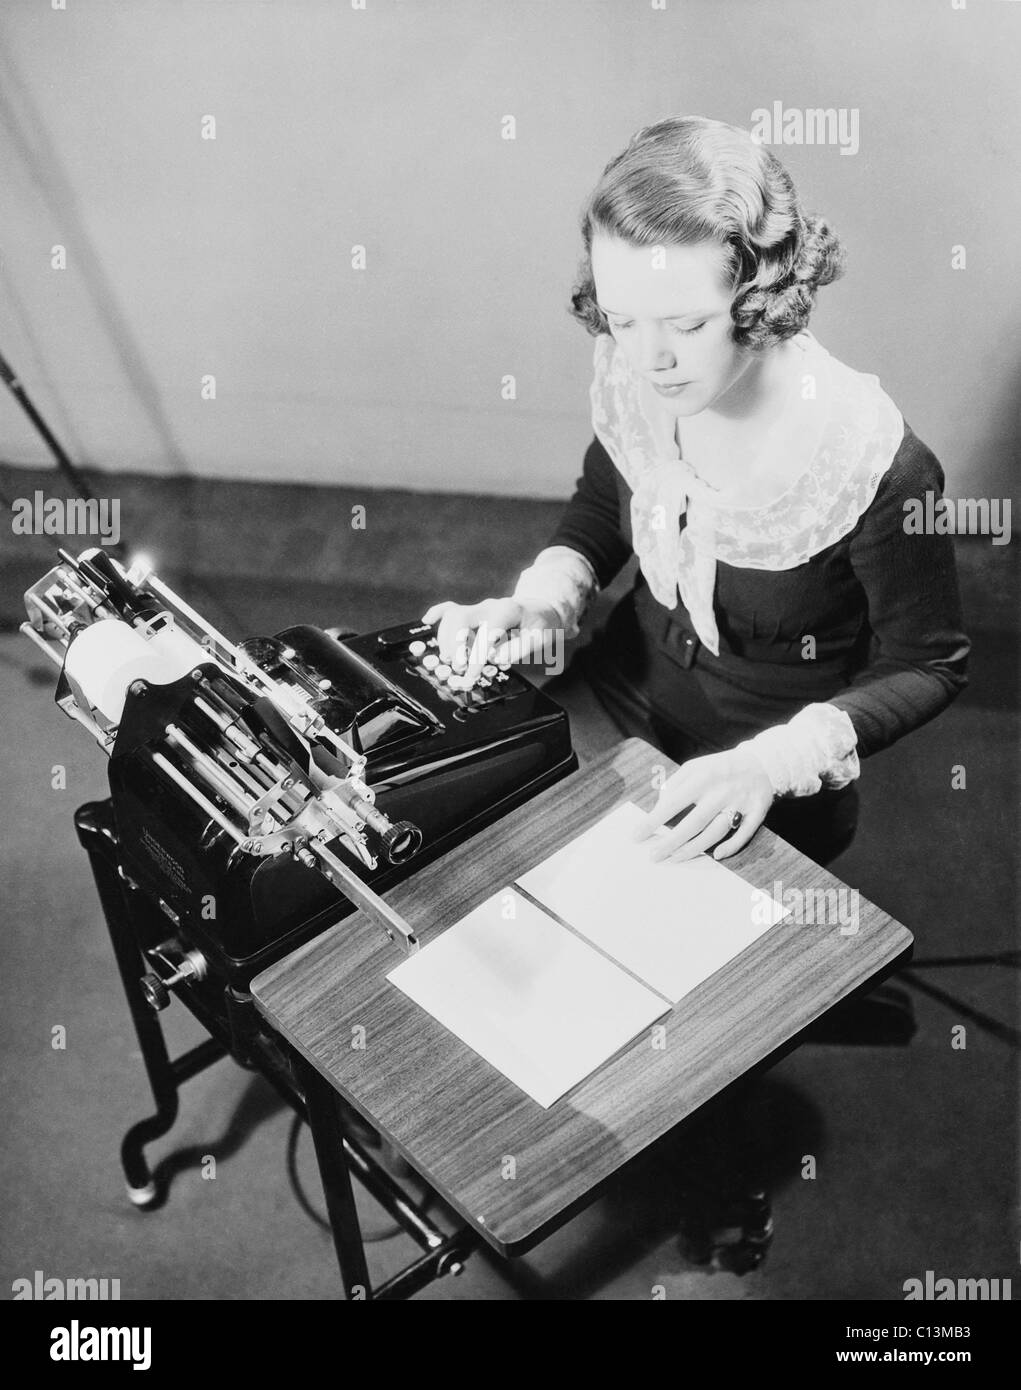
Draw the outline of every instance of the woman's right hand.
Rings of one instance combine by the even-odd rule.
[[[485,600],[473,605],[460,605],[449,601],[432,605],[421,618],[424,623],[437,624],[436,639],[441,660],[474,683],[487,663],[505,667],[527,659],[543,649],[545,632],[559,626],[559,617],[554,611],[530,608],[511,597]]]

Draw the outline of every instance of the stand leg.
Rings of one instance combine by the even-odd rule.
[[[303,1061],[302,1072],[307,1114],[315,1148],[343,1286],[348,1300],[369,1300],[372,1295],[360,1226],[353,1195],[350,1172],[344,1153],[344,1134],[336,1092],[314,1067]]]
[[[109,853],[109,831],[99,821],[103,805],[91,804],[82,808],[75,817],[79,835],[88,854],[110,935],[118,968],[156,1106],[155,1115],[134,1125],[123,1138],[121,1156],[130,1200],[139,1207],[148,1207],[158,1202],[160,1194],[143,1151],[145,1145],[164,1134],[172,1127],[178,1112],[178,1083],[173,1071],[160,1024],[144,999],[140,986],[143,963],[138,946],[131,933],[124,887]]]

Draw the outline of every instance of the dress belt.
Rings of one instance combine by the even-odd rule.
[[[829,690],[835,681],[842,685],[848,678],[848,658],[845,652],[810,662],[794,661],[784,662],[756,660],[754,656],[741,656],[723,650],[718,657],[704,649],[704,645],[692,628],[666,615],[659,641],[660,648],[671,661],[687,670],[697,663],[705,665],[707,674],[711,671],[723,679],[728,679],[742,688],[748,688],[749,676],[753,686],[760,683],[754,679],[757,674],[762,680],[763,687],[768,693],[772,679],[786,686],[785,676],[791,677],[794,683],[792,689],[809,697],[812,691]]]

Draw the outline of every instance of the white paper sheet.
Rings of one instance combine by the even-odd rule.
[[[669,1010],[667,1003],[511,889],[504,888],[388,974],[389,980],[546,1109]],[[513,902],[513,919],[505,919],[506,902]]]
[[[650,861],[651,840],[634,842],[633,831],[644,815],[633,803],[625,803],[519,879],[520,887],[674,1003],[730,961],[785,915],[785,908],[754,888],[721,863],[703,855],[677,865]]]

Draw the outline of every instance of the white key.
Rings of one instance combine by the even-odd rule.
[[[497,667],[492,664],[486,664],[482,669],[482,674],[490,679],[497,674]]]
[[[441,680],[445,680],[452,674],[452,669],[447,663],[440,663],[434,667],[434,675]]]
[[[410,643],[408,648],[410,655],[416,658],[422,657],[426,652],[427,648],[425,643],[421,641],[414,641]]]
[[[429,670],[433,670],[439,666],[439,657],[434,653],[428,653],[422,657],[422,665]]]

